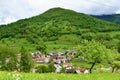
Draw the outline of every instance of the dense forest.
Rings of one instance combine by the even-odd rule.
[[[10,46],[19,47],[23,46],[27,47],[30,51],[32,51],[36,50],[36,46],[42,44],[46,45],[47,49],[47,51],[61,49],[71,48],[80,44],[82,40],[86,40],[90,41],[93,40],[98,41],[110,49],[118,49],[120,38],[120,25],[106,21],[98,19],[88,15],[82,13],[78,13],[74,11],[66,9],[58,8],[53,8],[40,15],[32,17],[27,19],[23,19],[13,23],[5,25],[1,25],[0,28],[0,44],[4,44]]]
[[[91,15],[94,17],[105,20],[119,24],[120,24],[120,14],[112,14],[110,15]]]

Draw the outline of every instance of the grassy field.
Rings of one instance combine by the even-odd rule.
[[[47,47],[46,51],[48,52],[55,51],[64,51],[68,49],[73,49],[73,47],[78,47],[76,46],[80,45],[81,41],[83,40],[81,36],[84,36],[86,38],[88,36],[92,36],[93,39],[96,39],[98,34],[99,37],[105,38],[105,36],[107,36],[111,38],[110,40],[104,40],[104,43],[102,40],[102,44],[106,45],[107,46],[111,46],[109,45],[117,47],[118,42],[119,44],[119,39],[117,39],[117,38],[120,34],[120,32],[118,31],[113,31],[111,32],[105,32],[107,33],[102,32],[92,33],[93,32],[85,33],[81,34],[83,35],[68,34],[62,35],[57,39],[59,40],[51,41],[46,41],[44,42]],[[10,46],[18,48],[19,51],[21,49],[21,45],[22,46],[26,47],[29,51],[30,52],[34,52],[38,51],[36,49],[36,44],[31,43],[25,39],[11,38],[5,38],[1,40],[0,41],[0,45],[6,45],[12,47]],[[116,39],[115,37],[116,36]]]
[[[9,72],[0,72],[0,80],[120,80],[120,78],[119,73],[100,73],[96,74],[98,73],[88,74],[59,74],[53,73],[39,74],[35,73],[37,74],[29,73],[23,73]]]

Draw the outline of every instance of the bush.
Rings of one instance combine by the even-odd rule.
[[[64,73],[66,72],[66,70],[63,66],[61,72]]]
[[[39,65],[36,69],[38,70],[36,72],[40,73],[44,73],[55,72],[55,68],[53,64],[48,64],[50,65]]]
[[[20,52],[21,54],[20,66],[20,70],[24,72],[30,72],[31,68],[35,67],[34,66],[34,63],[31,57],[31,56],[24,47],[22,47]]]
[[[51,72],[55,72],[55,68],[53,64],[49,64],[48,67],[49,70],[47,71]]]
[[[0,70],[4,70],[13,71],[15,68],[16,70],[17,57],[16,59],[17,56],[16,55],[18,52],[16,48],[15,47],[11,47],[4,45],[0,45]]]
[[[40,65],[37,67],[37,71],[35,72],[41,73],[45,73],[49,72],[48,67],[49,66],[44,65]]]
[[[13,71],[16,69],[17,69],[16,63],[17,63],[16,59],[12,58],[10,58],[9,62],[6,62],[2,63],[2,65],[0,69],[2,70]]]

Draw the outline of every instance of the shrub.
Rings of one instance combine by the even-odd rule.
[[[55,68],[53,64],[49,64],[48,67],[48,71],[51,72],[55,72]]]
[[[20,52],[21,54],[20,66],[20,70],[24,72],[30,72],[31,68],[34,67],[34,63],[31,58],[31,56],[24,47],[22,47]]]
[[[55,72],[55,68],[53,64],[48,64],[50,65],[40,65],[37,67],[37,71],[36,72],[40,73],[44,73]]]
[[[45,73],[49,72],[48,69],[49,68],[45,65],[40,65],[37,67],[37,71],[35,72],[41,73]]]

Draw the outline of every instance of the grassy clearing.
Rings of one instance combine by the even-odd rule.
[[[75,46],[80,45],[82,40],[83,40],[81,36],[82,36],[86,39],[91,38],[89,37],[90,35],[93,39],[99,39],[101,36],[101,38],[106,39],[106,36],[109,36],[107,37],[111,39],[109,40],[104,40],[104,43],[102,40],[102,44],[106,45],[107,46],[112,46],[116,48],[117,48],[117,44],[119,43],[118,35],[119,37],[120,33],[119,31],[113,31],[111,32],[103,32],[91,33],[93,32],[84,33],[81,35],[71,34],[67,34],[59,36],[58,40],[48,41],[46,41],[44,42],[47,47],[46,51],[48,52],[53,51],[63,51],[69,49],[73,49],[73,47],[77,47]],[[36,49],[36,44],[34,44],[30,42],[25,39],[21,38],[23,39],[13,38],[5,38],[0,41],[0,45],[6,45],[18,48],[18,50],[22,48],[20,47],[23,46],[27,48],[30,52],[34,52],[38,51]],[[98,38],[97,37],[96,35],[98,35]]]
[[[92,64],[82,61],[81,61],[78,59],[72,59],[71,63],[75,66],[82,67],[89,68],[93,65]],[[98,68],[105,67],[107,68],[111,66],[108,64],[101,64],[99,63],[95,65],[94,68]]]
[[[8,72],[0,72],[0,80],[17,80],[17,79],[20,75],[20,79],[18,80],[120,80],[120,78],[119,73],[100,73],[94,74],[96,73],[90,74],[59,74],[53,73],[39,74],[35,73],[37,74],[29,73],[22,73]]]

